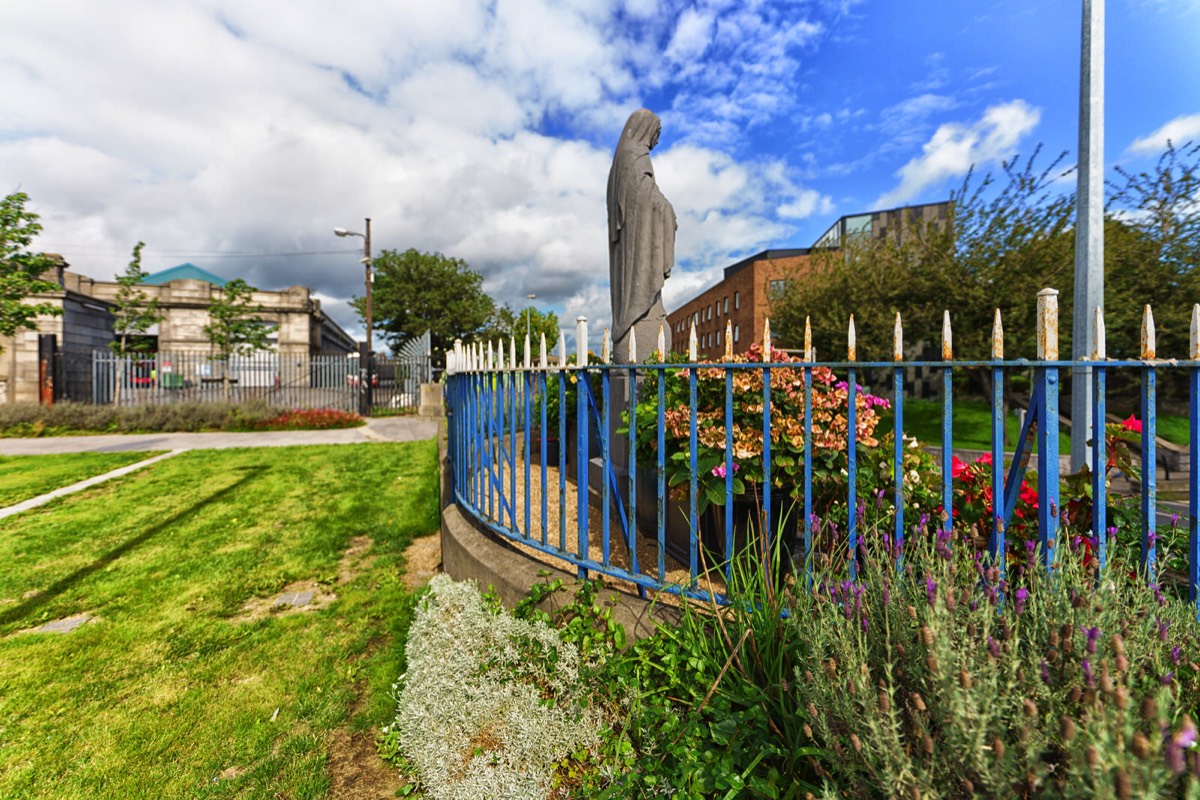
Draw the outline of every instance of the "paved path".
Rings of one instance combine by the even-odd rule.
[[[39,455],[78,452],[114,452],[152,450],[222,449],[226,448],[414,441],[432,438],[438,433],[436,419],[405,416],[397,417],[369,418],[365,427],[316,431],[281,431],[242,433],[181,433],[125,434],[31,438],[0,438],[0,455]]]

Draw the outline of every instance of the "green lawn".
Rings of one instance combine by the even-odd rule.
[[[990,450],[992,417],[991,406],[982,400],[956,400],[953,406],[952,444],[955,449]],[[916,437],[922,445],[931,446],[940,445],[942,434],[942,405],[940,400],[924,400],[912,398],[904,401],[904,430],[907,435]],[[1010,412],[1006,420],[1007,450],[1012,450],[1020,432],[1019,419],[1015,412]],[[890,431],[893,425],[893,415],[889,412],[884,412],[877,430],[881,432]],[[1060,433],[1060,452],[1069,452],[1070,444],[1069,433]]]
[[[991,450],[991,405],[981,400],[955,400],[953,411],[953,445],[955,449]],[[907,435],[914,436],[924,445],[941,445],[942,408],[940,400],[906,399],[904,403],[904,428]],[[1158,414],[1157,435],[1183,447],[1190,443],[1189,421],[1186,416]],[[1007,450],[1012,451],[1020,431],[1017,414],[1011,411],[1006,420]],[[1060,452],[1067,453],[1070,447],[1069,427],[1063,426],[1060,430]],[[894,418],[890,412],[883,412],[878,430],[882,432],[891,430]],[[1069,413],[1069,409],[1062,409],[1063,413]]]
[[[0,541],[0,610],[0,798],[321,798],[329,789],[327,750],[331,731],[347,724],[361,731],[385,724],[393,714],[390,685],[403,670],[403,644],[414,600],[401,583],[403,550],[414,537],[433,532],[437,525],[436,446],[432,442],[190,452],[6,521]],[[249,600],[265,604],[288,584],[309,580],[338,599],[318,611],[287,614],[264,611],[258,619],[240,620]],[[19,633],[43,622],[84,612],[97,618],[70,634]],[[343,555],[356,537],[365,537],[370,550],[348,583],[338,583]]]
[[[40,456],[0,456],[0,508],[4,508],[64,486],[152,457],[162,451],[149,452],[81,453]]]

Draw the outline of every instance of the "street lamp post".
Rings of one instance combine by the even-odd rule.
[[[339,227],[334,229],[334,234],[340,237],[356,236],[364,239],[364,256],[362,260],[365,270],[365,307],[366,341],[368,354],[372,349],[372,270],[371,247],[371,218],[365,218],[365,234],[351,231]]]
[[[365,346],[360,356],[359,384],[360,400],[360,413],[369,415],[371,403],[371,386],[372,320],[372,270],[371,247],[371,219],[365,218],[365,233],[353,232],[339,226],[333,230],[338,237],[357,236],[364,240],[364,256],[361,260],[364,266],[365,292],[365,321],[366,325]]]
[[[527,327],[527,339],[531,338],[530,337],[530,327],[532,311],[532,306],[526,311]],[[527,294],[527,298],[532,301],[536,299],[537,295],[535,293]]]

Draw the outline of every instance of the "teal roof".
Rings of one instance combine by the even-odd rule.
[[[162,285],[174,280],[189,279],[205,281],[220,287],[224,287],[228,281],[190,263],[184,263],[146,276],[143,280],[143,284]]]

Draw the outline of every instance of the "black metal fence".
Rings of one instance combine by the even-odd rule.
[[[432,381],[431,365],[428,356],[402,359],[376,355],[369,359],[364,370],[360,355],[292,355],[266,351],[223,359],[206,352],[164,352],[119,356],[107,350],[85,351],[59,350],[55,356],[54,399],[96,404],[126,406],[188,402],[242,402],[256,399],[278,407],[335,409],[363,413],[395,413],[418,407],[420,383]]]

